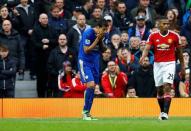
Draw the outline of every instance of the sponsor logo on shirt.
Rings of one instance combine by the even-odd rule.
[[[163,44],[157,45],[157,50],[169,50],[170,45],[168,45],[164,43]]]

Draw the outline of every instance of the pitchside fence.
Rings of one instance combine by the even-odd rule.
[[[14,99],[0,99],[0,118],[80,118],[83,105],[83,99],[76,99],[56,98],[44,99],[34,98],[20,99],[16,98]],[[97,117],[103,117],[107,118],[112,117],[157,117],[159,114],[159,109],[156,98],[121,98],[115,99],[117,98],[96,98],[93,105],[92,110],[92,114]],[[170,116],[183,117],[191,117],[191,99],[187,98],[174,98],[172,101],[170,111]]]

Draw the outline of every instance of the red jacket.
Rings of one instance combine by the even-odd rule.
[[[59,83],[59,89],[63,91],[63,97],[66,98],[83,98],[84,96],[84,92],[86,88],[85,84],[84,86],[83,84],[79,78],[72,78],[71,75],[67,75],[66,77],[66,81],[61,80],[63,79],[58,79],[60,80]]]
[[[108,94],[111,98],[112,97],[116,98],[125,97],[125,92],[128,79],[126,74],[122,72],[120,72],[117,76],[114,86],[113,88],[112,85],[110,81],[108,73],[104,73],[102,76],[101,82],[102,88],[103,86],[104,93]]]

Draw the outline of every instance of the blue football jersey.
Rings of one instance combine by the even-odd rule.
[[[89,46],[94,42],[96,38],[96,34],[94,30],[92,29],[94,28],[90,28],[85,31],[84,32],[82,36],[82,38],[80,44],[80,48],[78,56],[78,58],[84,61],[85,62],[92,62],[98,59],[99,59],[100,53],[99,49],[99,45],[96,45],[96,47],[94,49],[87,53],[84,52],[84,46]]]

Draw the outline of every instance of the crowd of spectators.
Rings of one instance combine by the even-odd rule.
[[[26,70],[30,70],[30,78],[37,81],[37,89],[38,97],[51,97],[78,98],[83,97],[83,93],[86,87],[80,80],[77,63],[78,54],[80,41],[85,30],[93,26],[101,19],[107,20],[109,26],[104,36],[103,42],[107,46],[107,50],[103,52],[100,61],[100,83],[96,88],[95,93],[96,97],[122,98],[125,97],[129,98],[138,97],[156,97],[156,90],[153,75],[153,69],[154,57],[152,49],[141,65],[138,60],[141,56],[147,40],[151,32],[158,31],[158,21],[161,16],[166,16],[170,23],[170,29],[180,35],[180,45],[184,50],[183,54],[186,67],[186,78],[182,79],[180,75],[179,62],[177,60],[177,66],[176,77],[171,91],[173,97],[190,97],[191,93],[190,82],[190,62],[191,40],[191,0],[0,0],[0,53],[1,57],[0,64],[0,84],[3,88],[0,87],[0,96],[9,97],[14,97],[14,88],[16,76],[15,69],[19,75],[18,80],[25,80],[24,75]],[[4,81],[11,81],[12,78],[12,87],[4,85]],[[5,69],[4,60],[10,67]],[[2,52],[8,52],[8,56],[4,56]],[[6,92],[9,95],[1,95]],[[11,87],[12,91],[8,93]],[[5,73],[7,71],[12,73]]]

